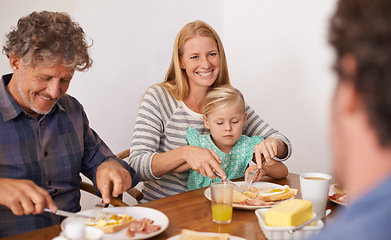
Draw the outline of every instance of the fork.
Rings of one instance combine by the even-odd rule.
[[[259,170],[259,169],[254,170],[256,171],[251,172],[248,174],[244,184],[242,187],[247,190],[249,190],[249,188],[253,181],[256,174]]]
[[[102,218],[104,218],[106,214],[102,211],[107,205],[103,203],[103,201],[99,203],[95,205],[95,206],[92,211],[92,218],[95,218],[95,221],[97,221]]]
[[[249,190],[249,188],[253,181],[256,174],[259,170],[259,169],[254,170],[256,171],[251,172],[248,174],[243,187],[244,189]],[[264,159],[262,162],[262,167],[263,167],[266,161]]]

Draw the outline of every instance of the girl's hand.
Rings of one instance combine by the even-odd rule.
[[[264,170],[263,168],[259,170],[255,175],[253,181],[257,181],[261,179],[262,177],[266,175]],[[247,179],[248,174],[258,169],[257,165],[251,165],[246,169],[245,174],[245,179]]]
[[[267,165],[271,163],[274,157],[282,157],[287,154],[287,148],[285,144],[282,140],[273,137],[269,137],[257,145],[255,147],[255,158],[258,169],[262,169],[262,161],[266,161]]]
[[[280,179],[284,178],[289,175],[288,174],[288,169],[285,164],[282,163],[278,161],[273,160],[269,163],[266,162],[262,168],[258,171],[254,177],[253,181],[260,181],[263,176],[267,176],[272,178],[275,179]],[[246,170],[245,175],[246,179],[249,173],[254,171],[258,168],[257,165],[250,165]]]

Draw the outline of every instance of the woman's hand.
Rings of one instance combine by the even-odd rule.
[[[255,158],[258,169],[262,169],[262,161],[266,161],[267,165],[271,163],[274,157],[284,158],[287,154],[287,147],[283,141],[279,139],[273,137],[269,137],[257,145],[255,147]]]
[[[215,172],[219,172],[223,179],[226,179],[226,175],[221,166],[221,161],[218,155],[212,150],[194,146],[185,146],[181,147],[183,151],[183,156],[185,163],[172,171],[173,172],[182,172],[186,170],[191,169],[200,173],[204,177],[208,176],[213,179],[217,178],[216,177]]]

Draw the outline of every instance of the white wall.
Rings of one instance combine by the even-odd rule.
[[[197,0],[146,0],[142,1],[128,0],[34,0],[14,0],[11,5],[7,0],[0,0],[0,33],[3,44],[5,35],[19,18],[33,11],[48,10],[68,12],[84,29],[88,37],[93,39],[94,43],[91,49],[91,55],[94,61],[93,67],[87,73],[76,73],[68,93],[76,97],[84,106],[92,126],[112,149],[116,153],[129,147],[139,102],[144,92],[149,85],[162,81],[169,65],[175,36],[182,26],[191,21],[198,19],[204,20],[216,29],[223,41],[227,56],[232,84],[242,91],[247,101],[266,121],[289,137],[294,147],[293,157],[286,162],[291,172],[299,173],[309,171],[330,172],[330,157],[327,133],[328,105],[334,82],[334,76],[331,70],[333,53],[327,42],[327,33],[328,19],[334,8],[336,0],[317,1],[309,0]],[[11,72],[7,59],[4,55],[0,60],[0,74]]]
[[[224,43],[227,54],[232,84],[242,90],[246,100],[267,122],[287,136],[293,144],[293,155],[286,163],[290,171],[297,173],[313,171],[331,172],[329,148],[327,131],[329,101],[334,83],[334,76],[331,70],[333,52],[327,41],[328,21],[334,8],[336,1],[332,0],[315,1],[311,0],[250,0],[242,1],[228,0],[225,5],[224,27],[225,39]]]

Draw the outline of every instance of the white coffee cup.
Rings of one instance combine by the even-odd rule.
[[[332,177],[330,175],[322,173],[305,173],[300,175],[300,183],[302,199],[308,200],[312,202],[312,207],[314,213],[318,214],[325,211],[327,203],[330,183]]]

